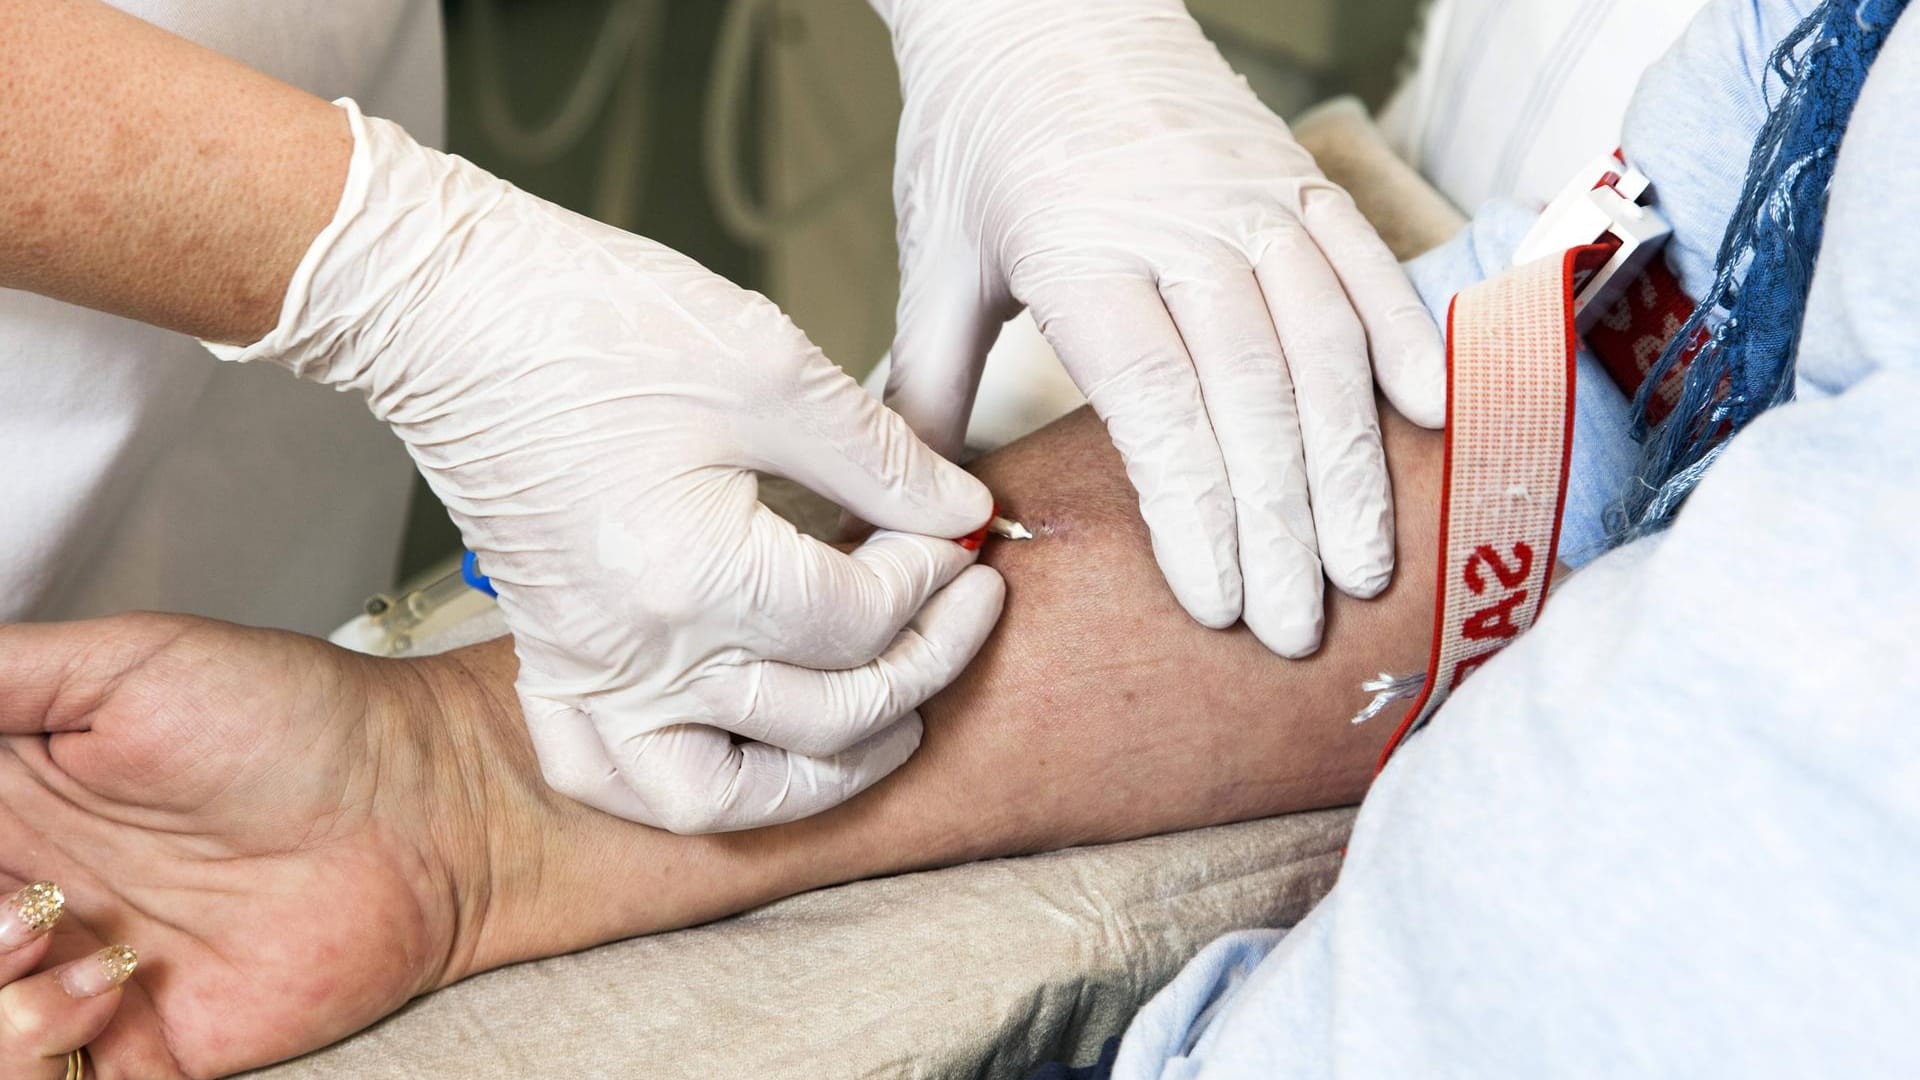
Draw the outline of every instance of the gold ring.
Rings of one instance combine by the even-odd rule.
[[[65,1080],[85,1080],[86,1074],[86,1052],[83,1048],[74,1051],[69,1055],[67,1061],[68,1069]]]

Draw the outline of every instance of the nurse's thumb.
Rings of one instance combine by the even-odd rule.
[[[969,420],[986,358],[1003,321],[981,301],[971,281],[944,282],[922,268],[923,260],[908,260],[903,276],[896,334],[890,355],[881,362],[886,368],[884,403],[938,456],[950,462],[962,460]],[[858,507],[845,503],[849,511],[839,525],[843,539],[864,534],[863,522],[905,531],[922,531],[882,522]],[[965,531],[971,531],[987,520],[983,515]]]
[[[902,418],[861,389],[858,384],[824,360],[794,409],[805,417],[797,446],[782,438],[788,449],[771,462],[773,469],[828,498],[862,520],[893,531],[949,538],[962,537],[985,525],[992,513],[992,497],[979,481],[924,442]]]

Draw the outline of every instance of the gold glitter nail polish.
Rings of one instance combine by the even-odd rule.
[[[110,986],[117,986],[126,982],[135,972],[139,963],[139,955],[133,948],[123,945],[112,945],[97,954]]]
[[[65,899],[59,887],[54,883],[42,881],[31,884],[16,893],[11,902],[25,925],[36,932],[45,931],[57,923],[64,911]]]
[[[9,897],[0,908],[0,948],[18,948],[50,930],[61,918],[65,905],[64,895],[57,885],[44,881],[30,884]]]
[[[139,963],[139,956],[132,948],[122,945],[112,945],[88,957],[71,963],[59,969],[58,981],[69,996],[82,999],[98,996],[124,984],[134,973]]]

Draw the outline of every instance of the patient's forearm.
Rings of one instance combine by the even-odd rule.
[[[1399,573],[1386,594],[1365,603],[1332,593],[1323,648],[1308,661],[1279,660],[1243,630],[1210,631],[1192,622],[1173,601],[1155,564],[1122,467],[1098,421],[1083,411],[980,462],[976,467],[1010,512],[1040,532],[1034,542],[990,544],[986,557],[1007,576],[1006,616],[985,651],[957,684],[925,706],[926,738],[921,750],[895,775],[838,810],[773,830],[705,837],[677,837],[606,818],[545,792],[511,694],[512,655],[500,642],[449,656],[455,682],[492,688],[491,721],[478,736],[483,764],[547,817],[534,826],[494,830],[496,934],[475,948],[471,970],[702,921],[810,888],[908,869],[1149,834],[1351,802],[1360,795],[1395,717],[1356,727],[1347,721],[1367,700],[1358,684],[1376,673],[1424,668],[1430,622],[1441,440],[1383,409],[1383,427],[1399,511]],[[537,865],[537,884],[514,880]]]
[[[1356,727],[1348,721],[1368,701],[1359,684],[1382,671],[1423,670],[1428,649],[1441,440],[1414,427],[1382,406],[1383,427],[1399,511],[1398,572],[1391,588],[1375,601],[1356,601],[1331,590],[1324,646],[1304,662],[1276,658],[1244,629],[1209,631],[1188,618],[1163,584],[1118,455],[1092,412],[1084,410],[984,460],[976,468],[1010,513],[1037,531],[1034,542],[989,544],[986,557],[1008,581],[1007,610],[994,636],[959,682],[922,709],[928,733],[920,751],[897,775],[840,811],[790,828],[868,873],[1144,835],[1358,801],[1394,718]]]

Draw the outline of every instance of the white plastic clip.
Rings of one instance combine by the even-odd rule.
[[[1515,253],[1513,265],[1520,266],[1543,259],[1560,257],[1569,249],[1603,243],[1618,244],[1609,260],[1598,270],[1575,282],[1575,326],[1582,334],[1618,301],[1629,285],[1638,278],[1671,235],[1671,226],[1657,210],[1640,202],[1650,193],[1650,181],[1643,173],[1629,167],[1617,152],[1603,156],[1581,173],[1553,200]]]

